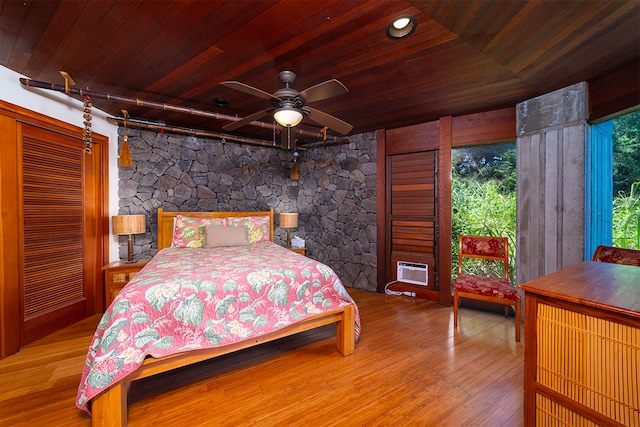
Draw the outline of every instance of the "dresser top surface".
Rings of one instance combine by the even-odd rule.
[[[518,287],[528,293],[537,294],[624,313],[640,317],[640,267],[598,262],[586,261],[559,271],[522,284]]]

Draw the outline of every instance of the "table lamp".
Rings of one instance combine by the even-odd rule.
[[[287,230],[287,247],[291,247],[290,235],[290,231],[298,227],[298,213],[280,213],[279,220],[280,218],[280,228]]]
[[[145,215],[119,215],[112,217],[112,227],[114,235],[128,235],[128,258],[127,262],[133,262],[133,245],[132,234],[141,234],[146,232]]]

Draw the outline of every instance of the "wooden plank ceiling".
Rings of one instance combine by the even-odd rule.
[[[174,105],[233,116],[243,117],[270,107],[269,101],[219,85],[225,80],[236,80],[270,93],[282,87],[277,73],[289,69],[299,76],[293,86],[299,91],[332,78],[340,80],[350,92],[309,105],[353,125],[352,134],[384,128],[389,129],[435,120],[442,116],[467,114],[512,106],[519,102],[574,83],[592,80],[639,59],[640,2],[636,0],[488,1],[455,0],[439,1],[256,0],[218,1],[53,1],[5,0],[0,3],[0,64],[32,79],[64,85],[60,70],[68,72],[78,84],[74,87],[112,95]],[[120,118],[125,108],[133,119],[164,123],[173,126],[218,132],[230,121],[142,107],[93,97],[94,106]],[[385,28],[392,18],[408,13],[417,19],[418,27],[408,38],[396,40],[386,37]],[[246,126],[230,133],[270,139],[274,130]],[[305,119],[299,128],[317,131],[320,127]],[[222,107],[212,102],[217,98],[227,100],[230,106]],[[272,124],[270,116],[261,120]]]

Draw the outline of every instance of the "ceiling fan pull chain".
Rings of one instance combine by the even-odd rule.
[[[276,138],[278,134],[278,131],[276,126],[275,125],[275,121],[272,123],[274,124],[273,129],[273,138],[272,142],[273,146],[276,146]]]

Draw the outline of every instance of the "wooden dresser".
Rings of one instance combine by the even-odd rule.
[[[563,270],[520,285],[525,295],[524,425],[605,425],[640,426],[640,267],[587,261]]]

